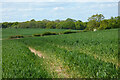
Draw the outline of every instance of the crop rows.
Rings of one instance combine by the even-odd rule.
[[[118,33],[117,29],[111,29],[113,30],[108,30],[93,32],[84,32],[71,34],[59,35],[53,36],[33,37],[30,38],[30,37],[22,39],[14,40],[4,40],[3,43],[3,75],[4,79],[6,77],[23,77],[23,75],[27,75],[24,77],[51,77],[55,78],[56,76],[61,77],[57,74],[53,72],[50,72],[49,68],[51,67],[50,65],[51,61],[49,60],[57,61],[61,63],[62,64],[62,68],[64,68],[66,72],[70,77],[75,78],[79,77],[80,78],[117,78],[118,76],[119,65],[118,64],[118,57],[117,59],[118,53]],[[33,54],[32,54],[28,48],[29,47],[31,47],[37,50],[37,51],[41,51],[42,53],[48,57],[49,57],[48,60],[41,58],[39,58]],[[14,70],[18,70],[17,73],[13,72]],[[33,73],[35,74],[31,76],[31,73]],[[27,72],[28,72],[28,74],[24,74]],[[36,72],[39,71],[41,72]],[[19,52],[19,56],[18,54]]]
[[[36,56],[32,53],[31,53],[27,47],[22,43],[15,40],[5,40],[4,42],[3,40],[3,44],[2,49],[3,49],[2,60],[2,70],[3,72],[2,77],[5,78],[37,78],[41,77],[39,78],[44,78],[51,77],[51,75],[45,70],[44,61],[43,59],[38,57],[39,56]]]

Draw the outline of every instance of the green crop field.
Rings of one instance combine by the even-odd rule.
[[[2,45],[2,69],[3,73],[2,74],[2,78],[118,78],[118,72],[120,68],[120,64],[118,64],[118,29],[103,30],[97,31],[92,31],[75,33],[58,35],[42,36],[36,37],[31,35],[36,34],[40,34],[48,31],[51,32],[55,32],[57,33],[65,31],[65,29],[3,29],[2,32],[2,38],[3,36]],[[22,35],[27,37],[16,39],[6,39],[13,35]],[[33,37],[28,37],[27,36],[31,36]]]
[[[32,28],[28,29],[13,29],[15,28],[11,29],[7,28],[9,29],[2,29],[3,35],[2,36],[3,40],[4,38],[8,38],[10,36],[16,35],[20,35],[29,36],[29,35],[43,33],[49,31],[50,32],[54,32],[58,33],[59,32],[66,31],[66,29],[38,29],[40,28],[36,29],[34,28],[30,29]],[[73,29],[72,31],[74,31]],[[79,30],[78,29],[78,31],[79,31]]]

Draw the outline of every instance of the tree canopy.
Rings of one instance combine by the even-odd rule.
[[[68,18],[65,20],[59,20],[59,19],[52,21],[45,19],[44,19],[41,21],[37,21],[34,19],[29,20],[31,21],[21,22],[6,22],[0,23],[1,26],[0,27],[5,28],[43,28],[54,29],[58,28],[56,29],[72,29],[83,30],[87,30],[102,29],[108,29],[115,28],[119,28],[120,22],[120,16],[116,17],[111,17],[111,19],[104,19],[105,17],[101,14],[95,14],[88,18],[88,22],[82,22],[81,20],[77,20],[69,18]]]
[[[97,15],[93,15],[87,19],[89,20],[87,21],[96,20],[94,21],[98,22],[102,21],[105,17],[101,14],[95,14]]]

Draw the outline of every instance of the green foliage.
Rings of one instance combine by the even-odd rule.
[[[30,20],[33,21],[35,21],[35,19]]]
[[[45,19],[41,21],[36,21],[33,19],[29,21],[23,22],[11,22],[13,23],[6,22],[2,23],[2,27],[1,25],[0,27],[5,28],[38,28],[45,29],[43,28],[52,29],[69,29],[84,30],[84,29],[88,30],[101,29],[99,30],[104,29],[119,28],[120,23],[120,19],[119,15],[118,17],[111,17],[111,19],[108,19],[104,20],[105,17],[101,14],[95,14],[97,15],[92,15],[92,16],[88,18],[88,22],[83,22],[80,20],[76,21],[75,19],[68,18],[65,20],[60,20],[58,19],[54,21],[52,21]]]
[[[64,21],[60,21],[62,22],[59,22],[56,26],[57,29],[63,29],[64,23]]]
[[[56,20],[54,21],[58,23],[61,21],[58,19]]]
[[[92,20],[88,22],[87,26],[87,30],[92,30],[98,28],[100,24],[99,23],[99,22],[94,21],[96,20]]]
[[[120,26],[120,17],[119,16],[114,18],[112,16],[111,19],[108,20],[108,27],[111,28],[120,28],[119,24]]]
[[[81,31],[77,31],[67,30],[59,33],[51,32],[45,32],[41,34],[33,34],[33,36],[40,36],[53,35],[64,34],[68,34],[80,32]]]
[[[0,23],[0,28],[2,28],[2,23]]]
[[[21,22],[23,23],[19,23],[18,28],[29,28],[30,26],[28,23],[30,22]]]
[[[76,28],[74,29],[80,30],[84,30],[86,28],[85,23],[78,21],[76,23],[75,21],[75,26]]]
[[[58,29],[75,29],[75,23],[71,21],[62,21],[56,25]]]
[[[53,21],[50,21],[52,22],[48,22],[46,25],[46,28],[51,29],[55,29],[56,28],[56,24],[58,24]]]
[[[89,20],[87,21],[96,20],[94,21],[98,22],[102,21],[105,17],[101,14],[95,14],[97,15],[93,15],[87,19]]]
[[[57,33],[53,32],[44,32],[46,33],[42,33],[41,36],[50,35],[57,35]]]
[[[46,28],[46,23],[41,21],[37,21],[39,22],[36,22],[36,27],[39,28],[44,28],[42,29]]]
[[[4,22],[2,25],[2,28],[8,28],[8,22]]]
[[[46,23],[41,21],[36,21],[32,20],[30,21],[19,23],[18,28],[45,28],[46,27]]]
[[[66,34],[77,33],[77,31],[65,30],[67,31],[62,32],[62,34]]]
[[[108,21],[106,20],[102,20],[104,21],[101,21],[99,29],[108,29],[111,27],[108,28]]]
[[[67,18],[66,21],[69,22],[69,21],[72,22],[76,22],[76,20],[69,18]]]
[[[102,20],[104,20],[105,17],[101,14],[92,15],[91,17],[88,18],[88,20],[89,21],[87,25],[87,30],[93,30],[99,28],[99,29],[103,29],[103,26],[102,25],[100,26],[100,23]],[[100,27],[100,28],[99,27]]]
[[[95,14],[97,15],[94,15],[87,19],[90,21],[88,22],[87,27],[86,29],[89,30],[98,29],[102,30],[105,29],[118,28],[119,28],[120,22],[120,17],[119,16],[114,18],[115,17],[111,17],[111,19],[105,19],[104,21],[104,16],[100,14],[101,15]]]
[[[43,36],[40,34],[33,34],[33,36]]]

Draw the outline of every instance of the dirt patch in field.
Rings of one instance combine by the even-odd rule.
[[[29,50],[36,55],[38,55],[41,59],[41,57],[44,58],[45,58],[40,51],[36,51],[36,50],[30,47],[29,46]]]
[[[66,69],[63,68],[62,63],[46,55],[43,56],[43,53],[34,49],[30,47],[28,47],[30,51],[36,55],[37,55],[41,58],[45,58],[46,64],[46,65],[50,65],[50,68],[47,69],[50,69],[54,74],[54,72],[57,73],[58,77],[61,78],[61,77],[64,78],[69,78],[69,76],[66,72]]]

